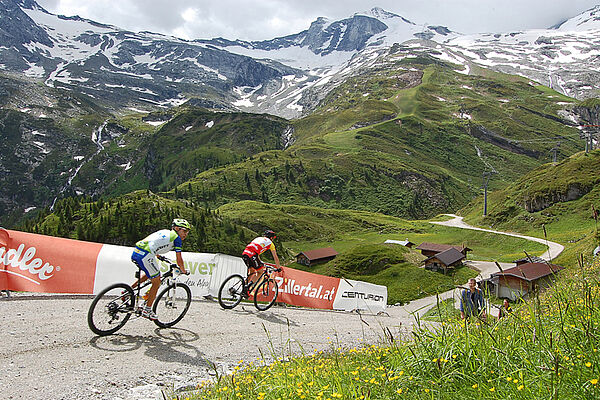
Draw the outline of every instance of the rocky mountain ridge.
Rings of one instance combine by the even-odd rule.
[[[181,104],[192,98],[201,99],[206,107],[218,110],[239,110],[272,114],[288,118],[295,118],[309,113],[329,90],[346,77],[377,66],[379,57],[384,56],[394,44],[404,44],[411,49],[409,56],[416,56],[424,52],[464,66],[466,74],[477,66],[525,76],[573,97],[582,98],[593,96],[598,90],[598,41],[600,34],[597,7],[568,20],[553,29],[496,34],[463,35],[441,26],[422,26],[378,7],[338,21],[318,17],[306,31],[270,40],[250,42],[219,39],[200,39],[192,41],[146,32],[135,33],[78,17],[56,16],[43,9],[33,0],[0,0],[0,38],[3,44],[0,48],[0,63],[3,69],[44,81],[45,85],[79,91],[111,107],[148,110]]]

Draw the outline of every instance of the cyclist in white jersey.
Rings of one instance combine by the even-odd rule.
[[[156,255],[163,254],[173,250],[176,252],[176,263],[183,274],[187,273],[185,269],[181,254],[182,250],[182,242],[187,236],[191,227],[188,221],[180,218],[173,219],[171,230],[166,229],[155,232],[144,239],[137,242],[134,250],[130,259],[144,272],[146,276],[140,276],[140,280],[133,283],[133,288],[150,278],[152,284],[147,296],[145,303],[142,307],[142,316],[152,320],[156,320],[156,315],[152,310],[152,306],[158,290],[160,286],[160,270],[157,261]]]

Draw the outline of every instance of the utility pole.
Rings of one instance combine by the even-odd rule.
[[[593,150],[593,138],[597,138],[598,134],[600,131],[600,125],[583,125],[582,128],[583,131],[585,136],[586,142],[585,152],[588,153],[592,150]]]
[[[551,154],[552,152],[553,158],[552,156],[553,161],[552,161],[555,165],[557,161],[557,156],[558,148],[559,148],[561,143],[559,141],[550,151]]]

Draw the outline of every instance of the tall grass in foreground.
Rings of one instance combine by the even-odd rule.
[[[599,278],[600,262],[590,266],[582,267],[563,278],[553,287],[515,310],[512,315],[500,321],[491,319],[486,322],[465,322],[453,320],[437,324],[434,328],[419,324],[409,341],[399,341],[387,334],[381,344],[360,348],[345,348],[335,345],[327,352],[287,359],[288,353],[269,365],[236,367],[234,374],[221,376],[215,381],[198,388],[197,393],[183,396],[192,399],[382,399],[397,398],[426,399],[600,399],[600,284]]]

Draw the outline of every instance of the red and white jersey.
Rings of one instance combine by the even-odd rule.
[[[274,242],[273,244],[272,240],[266,237],[257,237],[249,244],[248,244],[243,253],[251,257],[256,255],[260,255],[268,249],[275,249]]]

